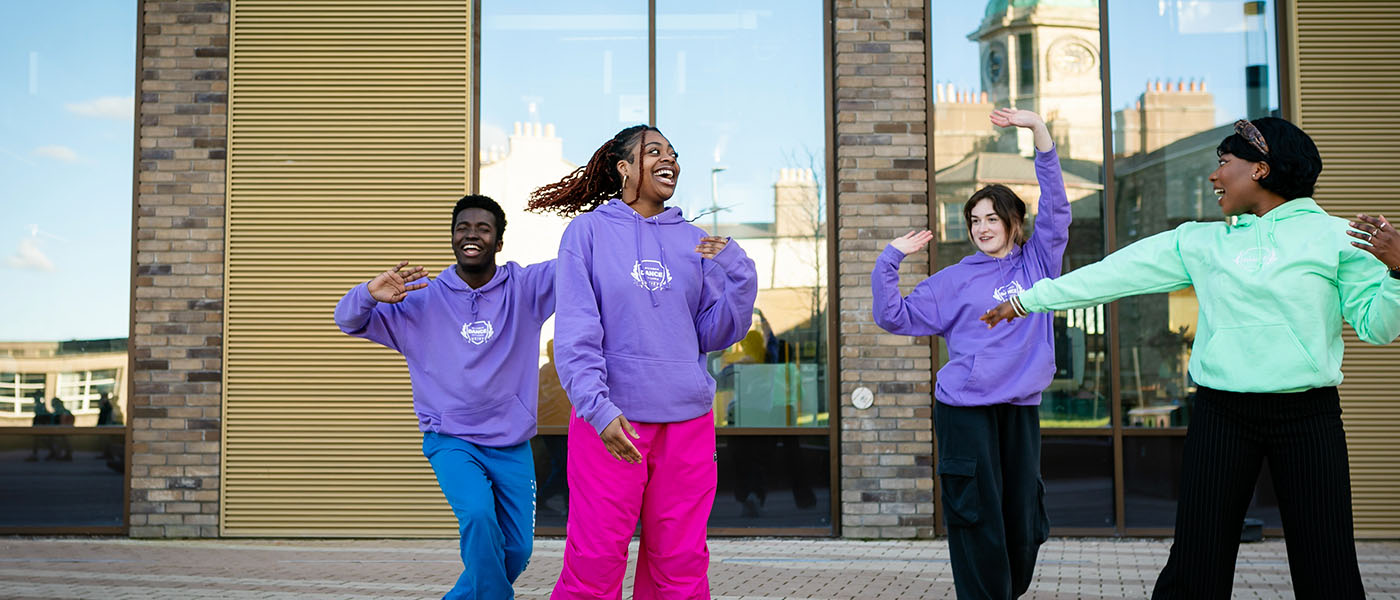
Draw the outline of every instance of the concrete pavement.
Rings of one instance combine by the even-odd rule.
[[[437,598],[448,589],[460,571],[455,540],[371,540],[237,539],[160,541],[117,538],[0,538],[0,598],[68,598],[109,600],[208,599],[328,599]],[[749,539],[717,538],[710,541],[712,591],[717,600],[772,600],[785,598],[887,600],[954,598],[945,541],[871,541],[775,538]],[[1027,597],[1037,599],[1146,598],[1167,554],[1170,540],[1055,538],[1043,546],[1035,583]],[[1236,598],[1291,598],[1284,542],[1273,540],[1241,546],[1235,581]],[[1359,542],[1358,549],[1370,599],[1400,599],[1400,542]],[[557,538],[538,538],[530,566],[515,585],[518,599],[547,599],[559,571],[564,541]],[[630,567],[624,598],[631,589]]]

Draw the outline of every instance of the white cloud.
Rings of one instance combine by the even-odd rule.
[[[68,147],[60,145],[48,145],[38,147],[33,150],[33,155],[69,162],[73,162],[78,160],[78,155],[74,150]]]
[[[133,118],[134,110],[134,96],[119,97],[113,96],[107,96],[81,102],[71,103],[65,103],[65,109],[80,116],[123,120],[129,120]]]
[[[52,262],[39,248],[35,240],[31,239],[22,239],[15,254],[5,258],[5,264],[11,268],[42,271],[54,271],[55,267]]]

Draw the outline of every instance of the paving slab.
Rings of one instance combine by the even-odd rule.
[[[279,539],[141,540],[121,538],[0,537],[0,598],[27,599],[161,600],[166,599],[332,599],[439,598],[460,573],[455,539]],[[716,600],[899,600],[955,598],[946,540],[879,541],[777,538],[712,538],[710,542],[712,594]],[[1024,599],[1146,598],[1167,555],[1170,539],[1055,538],[1043,546],[1033,586]],[[1235,575],[1234,598],[1291,599],[1285,544],[1280,539],[1242,545]],[[1400,542],[1362,541],[1357,546],[1369,598],[1400,600]],[[517,599],[548,599],[562,561],[563,539],[538,538],[530,564],[515,585]],[[630,596],[634,559],[630,564],[623,597]]]

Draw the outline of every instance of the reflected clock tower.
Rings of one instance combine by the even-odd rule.
[[[1037,111],[1046,120],[1056,140],[1061,158],[1098,162],[1103,159],[1102,144],[1099,63],[1099,17],[1097,0],[989,0],[980,26],[967,37],[979,44],[982,89],[987,91],[992,103]],[[1023,135],[1016,146],[1024,153],[1029,153],[1031,138]]]

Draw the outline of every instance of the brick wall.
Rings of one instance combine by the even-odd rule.
[[[924,0],[838,0],[835,4],[836,157],[839,217],[838,230],[841,348],[841,519],[843,536],[861,538],[925,538],[934,536],[930,339],[889,335],[874,325],[871,315],[870,274],[876,258],[890,238],[928,226],[928,179],[926,154],[925,5]],[[928,274],[928,254],[920,253],[905,260],[901,274],[907,290]],[[875,406],[860,411],[851,406],[850,393],[862,385],[874,392]]]
[[[134,234],[136,239],[134,325],[130,348],[133,355],[131,415],[132,419],[130,533],[132,537],[213,537],[218,535],[224,237],[224,197],[229,5],[225,2],[148,1],[141,4],[142,35],[137,97],[139,104],[139,160]]]

